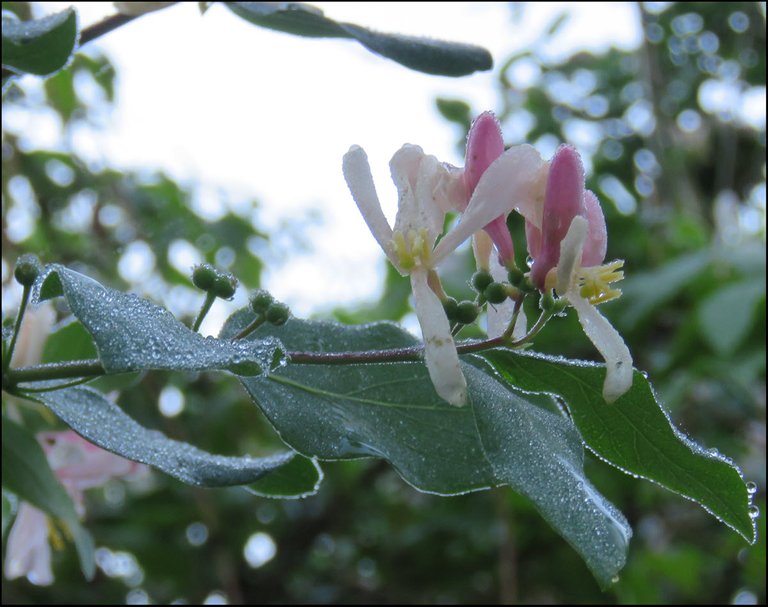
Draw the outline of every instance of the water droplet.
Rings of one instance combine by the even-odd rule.
[[[754,495],[757,491],[757,484],[751,481],[746,483],[746,488],[749,495]]]
[[[753,504],[752,503],[749,507],[749,516],[754,519],[756,519],[760,514],[760,510],[758,506]]]

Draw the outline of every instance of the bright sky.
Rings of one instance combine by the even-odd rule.
[[[420,74],[370,53],[353,41],[305,39],[252,26],[216,4],[201,18],[196,3],[188,2],[145,16],[91,43],[104,51],[118,67],[117,107],[103,130],[84,133],[77,140],[83,154],[121,168],[161,168],[183,182],[224,189],[240,199],[255,197],[262,203],[258,217],[269,228],[288,220],[310,224],[304,249],[273,261],[265,285],[300,316],[356,300],[376,298],[382,281],[385,259],[358,213],[341,174],[341,158],[352,143],[366,148],[385,213],[393,220],[397,200],[388,169],[389,158],[405,142],[418,144],[442,160],[463,165],[453,146],[458,134],[433,108],[437,95],[465,99],[480,111],[498,106],[494,71],[457,79]],[[564,9],[572,13],[549,53],[555,58],[582,46],[599,51],[613,44],[627,48],[639,44],[640,31],[633,3],[536,3],[526,6],[521,20],[515,23],[508,3],[319,3],[314,3],[330,17],[382,30],[485,45],[498,65],[513,51],[527,48]],[[83,27],[112,12],[111,3],[76,3]],[[204,197],[207,212],[215,217],[217,204],[214,196]],[[222,314],[215,314],[203,327],[213,332]],[[46,3],[45,12],[61,10],[67,3]],[[307,219],[319,213],[319,222]]]

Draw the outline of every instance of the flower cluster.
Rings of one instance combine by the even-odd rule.
[[[382,212],[365,151],[354,145],[344,157],[343,172],[352,195],[372,233],[397,271],[410,277],[417,315],[425,344],[425,362],[437,393],[451,404],[460,406],[468,402],[466,383],[459,364],[451,318],[436,267],[463,242],[472,237],[477,266],[495,282],[494,301],[481,294],[477,303],[489,302],[489,335],[516,337],[525,332],[525,319],[520,313],[523,293],[504,281],[509,275],[510,283],[524,282],[550,298],[553,289],[562,302],[573,306],[586,333],[608,363],[603,395],[611,403],[628,390],[632,380],[632,359],[621,337],[594,306],[621,294],[608,285],[622,278],[621,261],[601,266],[606,252],[607,235],[603,215],[594,193],[585,190],[583,165],[575,149],[562,145],[549,163],[531,146],[523,144],[505,150],[500,127],[494,115],[488,111],[477,118],[469,131],[464,169],[442,163],[417,146],[405,144],[390,160],[391,175],[399,193],[397,217],[392,228]],[[512,239],[505,219],[514,210],[525,218],[528,247],[532,265],[526,277],[516,264]],[[442,236],[445,217],[448,212],[461,213],[460,222]],[[515,326],[502,329],[511,321]]]
[[[147,467],[106,451],[90,443],[72,431],[40,433],[37,437],[45,452],[49,463],[55,474],[73,500],[78,514],[84,516],[84,490],[101,486],[111,479],[133,477],[146,473]],[[61,544],[60,537],[44,512],[26,502],[22,501],[8,538],[4,568],[4,576],[9,579],[25,576],[35,585],[49,585],[54,581],[51,566],[51,548],[49,538]]]

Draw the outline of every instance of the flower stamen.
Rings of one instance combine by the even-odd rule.
[[[431,245],[429,234],[427,228],[422,228],[418,230],[411,229],[405,234],[401,231],[394,232],[391,242],[392,249],[399,262],[400,267],[406,271],[410,271],[419,266],[425,268],[431,267],[432,244]]]
[[[610,263],[598,266],[586,267],[580,268],[578,277],[579,291],[581,296],[588,300],[591,304],[596,305],[607,302],[620,297],[622,293],[620,289],[611,288],[608,285],[623,279],[624,273],[620,270],[623,266],[624,260],[616,260]]]

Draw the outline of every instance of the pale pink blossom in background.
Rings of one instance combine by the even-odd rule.
[[[104,450],[90,443],[71,430],[40,433],[38,437],[54,473],[73,500],[77,511],[82,518],[85,514],[84,490],[101,486],[111,479],[122,478],[134,478],[146,473],[148,469],[144,464],[136,463]],[[12,579],[24,576],[34,585],[50,585],[54,580],[51,565],[51,550],[49,540],[49,521],[47,515],[35,507],[22,501],[8,538],[4,568],[5,578]]]
[[[45,343],[56,319],[56,313],[50,302],[45,302],[35,307],[27,307],[19,332],[11,363],[14,368],[30,366],[38,364],[41,359]]]

